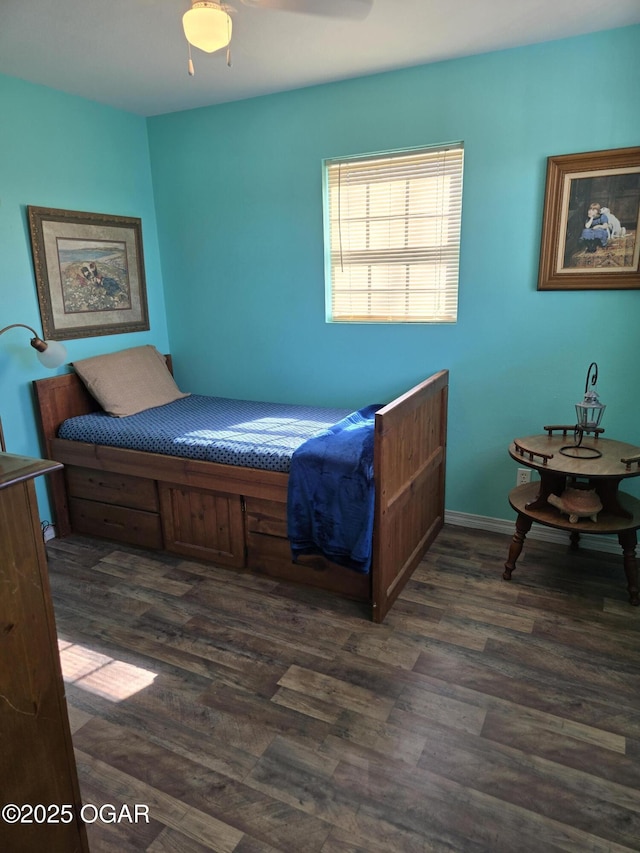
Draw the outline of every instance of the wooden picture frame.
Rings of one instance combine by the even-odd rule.
[[[640,147],[549,157],[547,161],[546,185],[538,283],[538,290],[640,289]]]
[[[137,218],[28,206],[28,215],[37,290],[45,339],[60,340],[148,330],[149,326],[142,240],[141,220]]]

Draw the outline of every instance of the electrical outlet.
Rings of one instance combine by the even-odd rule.
[[[520,486],[531,482],[531,477],[532,473],[531,469],[527,468],[518,468],[516,478],[516,486]]]

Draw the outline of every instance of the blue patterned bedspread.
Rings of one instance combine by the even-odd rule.
[[[370,571],[374,517],[374,481],[373,461],[375,413],[381,405],[372,405],[355,412],[301,445],[294,453],[289,475],[288,496],[288,532],[294,560],[303,554],[319,554],[340,565],[365,573]]]
[[[193,395],[128,417],[116,418],[101,412],[76,417],[63,422],[58,433],[60,438],[267,470],[288,472],[294,451],[308,439],[344,418],[350,410],[246,401],[197,395]]]

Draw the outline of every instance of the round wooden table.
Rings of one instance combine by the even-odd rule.
[[[584,436],[580,448],[572,449],[575,444],[572,427],[545,427],[548,433],[514,440],[509,448],[509,455],[520,464],[540,472],[540,481],[517,486],[509,494],[509,502],[517,513],[516,528],[504,568],[503,579],[510,580],[527,535],[534,521],[549,527],[570,531],[572,546],[577,547],[581,533],[608,535],[616,534],[622,550],[630,603],[634,606],[640,604],[636,555],[637,531],[640,527],[640,500],[618,489],[624,479],[640,476],[640,448],[594,435]],[[595,521],[585,517],[571,523],[568,513],[563,513],[547,501],[551,493],[560,497],[567,487],[595,489],[603,506]]]

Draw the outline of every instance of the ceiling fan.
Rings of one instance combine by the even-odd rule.
[[[232,33],[232,22],[229,13],[233,9],[222,0],[192,0],[191,8],[183,16],[183,28],[189,47],[188,71],[190,76],[194,76],[194,68],[191,56],[191,45],[209,53],[227,47],[227,65],[231,65],[229,45]],[[246,7],[350,19],[363,19],[369,14],[374,0],[240,0]]]
[[[314,14],[335,17],[361,19],[367,16],[373,4],[373,0],[240,0],[244,5],[259,8],[266,8],[308,14]]]

